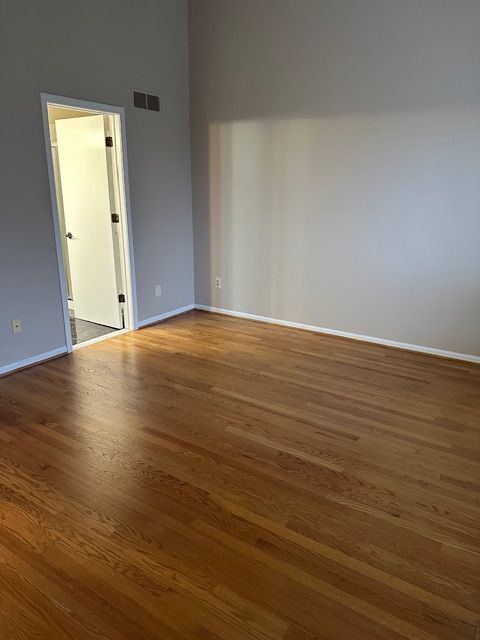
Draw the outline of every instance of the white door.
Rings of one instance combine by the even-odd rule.
[[[115,328],[121,328],[122,324],[116,277],[110,201],[107,165],[104,120],[102,115],[56,120],[59,166],[62,189],[75,317]]]

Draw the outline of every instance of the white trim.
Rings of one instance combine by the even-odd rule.
[[[205,305],[195,304],[196,309],[225,315],[279,325],[325,334],[337,336],[360,341],[367,342],[400,349],[428,354],[452,359],[465,361],[480,364],[480,356],[458,353],[440,349],[406,343],[385,339],[316,326],[283,320],[242,312]]]
[[[0,367],[0,376],[16,371],[16,370],[31,366],[67,353],[67,349],[65,345],[54,350],[36,355],[17,362],[10,363],[7,365]]]
[[[190,304],[159,315],[155,316],[139,321],[138,326],[140,328],[155,324],[162,321],[175,316],[180,315],[189,311],[193,310],[196,306],[194,304]]]
[[[108,333],[73,345],[73,351],[83,348],[108,339],[129,333],[132,330],[128,329],[122,329],[118,330],[113,330]]]
[[[121,136],[121,143],[122,151],[121,158],[123,178],[123,191],[125,206],[125,211],[121,212],[124,229],[124,256],[126,264],[126,282],[128,329],[138,329],[138,320],[137,299],[131,211],[126,141],[125,110],[121,107],[50,94],[41,93],[41,102],[49,181],[58,269],[63,310],[66,351],[73,352],[73,347],[70,326],[66,280],[63,259],[57,203],[50,140],[50,133],[48,121],[48,104],[79,109],[86,111],[101,112],[120,116],[120,132],[116,126],[115,134]],[[116,335],[120,332],[111,332]],[[112,338],[111,334],[105,335]]]
[[[124,253],[126,276],[126,286],[131,298],[130,304],[128,306],[130,317],[130,328],[135,331],[138,327],[138,316],[136,274],[134,257],[132,217],[129,184],[129,180],[127,154],[127,144],[126,133],[125,112],[124,108],[118,106],[120,119],[120,123],[114,122],[116,128],[115,135],[116,139],[121,138],[122,155],[121,158],[123,174],[123,184],[120,184],[120,189],[123,190],[123,199],[126,210],[122,212],[122,216],[124,223],[123,227],[124,229],[123,236],[127,245],[124,249]],[[120,131],[117,130],[120,125]]]
[[[50,133],[48,119],[48,96],[42,93],[41,98],[42,112],[47,161],[48,174],[51,200],[57,261],[59,280],[61,293],[64,322],[65,343],[67,352],[71,352],[73,347],[70,327],[70,323],[68,307],[68,299],[65,270],[63,262],[63,252],[61,243],[60,228],[60,222],[56,194],[53,165],[53,161],[50,144]]]
[[[67,347],[63,346],[52,351],[36,355],[21,361],[16,362],[0,367],[0,376],[7,374],[31,365],[38,364],[42,362],[67,353]],[[156,316],[139,321],[137,328],[149,326],[175,316],[185,313],[194,309],[196,305],[190,304]],[[72,346],[72,352],[102,341],[129,333],[132,329],[122,329],[120,330],[115,330],[109,333]]]

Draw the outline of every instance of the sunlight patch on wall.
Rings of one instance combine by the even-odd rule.
[[[479,158],[479,109],[457,109],[338,117],[277,119],[211,123],[209,134],[210,190],[210,270],[223,278],[223,290],[212,289],[212,304],[280,318],[286,317],[340,329],[374,332],[386,324],[375,316],[390,316],[399,337],[418,324],[418,314],[432,314],[431,304],[435,304],[439,313],[447,312],[439,303],[445,280],[461,279],[460,296],[478,293],[480,261],[476,272],[466,279],[463,255],[472,255],[472,235],[465,234],[465,224],[478,234]],[[418,303],[405,311],[399,301],[406,291]],[[351,326],[338,326],[338,317],[355,319]],[[462,219],[462,233],[455,222]]]

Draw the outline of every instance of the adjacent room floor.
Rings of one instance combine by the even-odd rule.
[[[147,640],[157,639],[294,640],[473,640],[480,615],[480,366],[296,330],[197,312],[108,340],[0,380],[0,638]]]
[[[70,321],[70,325],[72,336],[72,344],[75,345],[116,331],[117,329],[77,318],[72,310],[69,310]]]

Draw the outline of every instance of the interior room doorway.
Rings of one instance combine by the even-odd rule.
[[[64,306],[65,332],[69,350],[107,338],[135,327],[135,299],[132,272],[133,255],[130,240],[130,224],[121,113],[119,108],[42,95],[50,180],[61,284]]]

